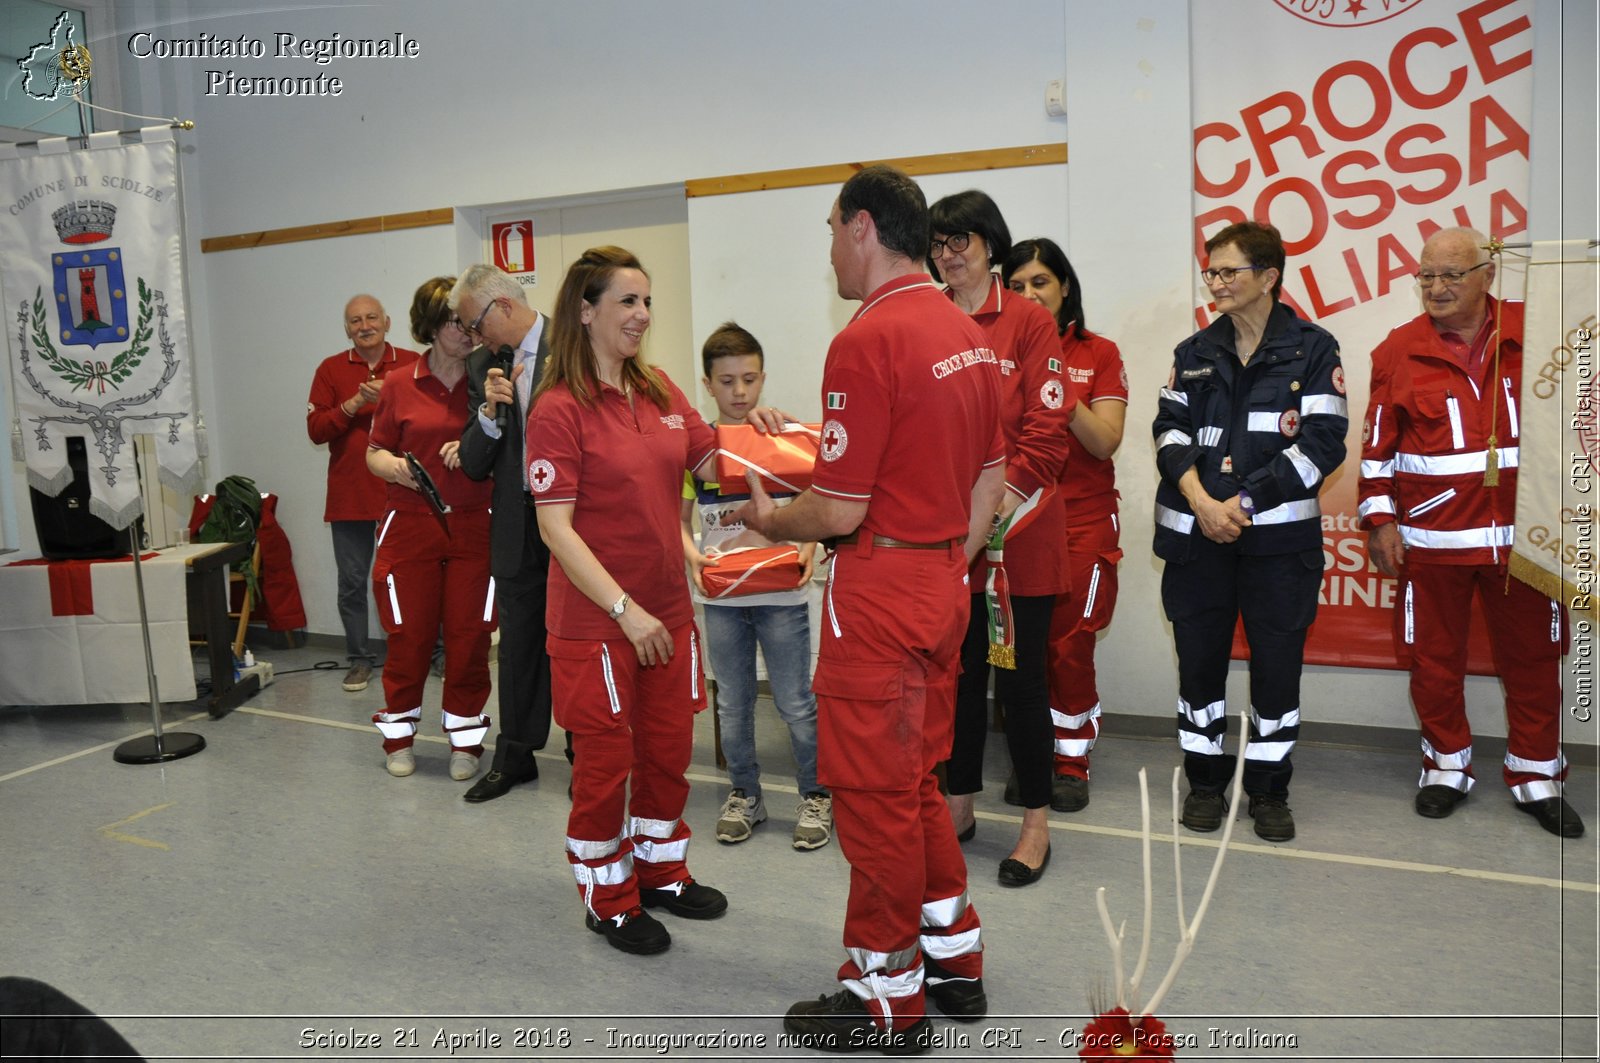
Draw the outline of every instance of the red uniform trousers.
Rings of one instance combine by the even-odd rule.
[[[394,510],[379,523],[378,546],[372,573],[374,596],[389,644],[382,674],[386,710],[372,716],[384,736],[385,753],[411,746],[421,712],[421,699],[442,622],[446,671],[442,703],[444,726],[453,749],[481,755],[490,717],[482,713],[491,689],[487,659],[491,633],[497,624],[488,556],[489,512],[485,510],[451,512],[447,516],[451,533],[447,536],[430,511]]]
[[[1520,804],[1560,796],[1568,765],[1560,748],[1561,686],[1558,662],[1566,650],[1567,624],[1563,606],[1506,574],[1505,567],[1412,563],[1402,570],[1396,621],[1398,643],[1411,657],[1410,693],[1420,722],[1423,769],[1418,786],[1445,785],[1467,793],[1475,783],[1471,762],[1471,732],[1465,710],[1464,681],[1469,606],[1474,593],[1481,594],[1494,662],[1504,687],[1508,737],[1503,778]]]
[[[925,1015],[923,955],[940,967],[928,977],[977,978],[982,975],[981,926],[968,897],[966,866],[933,769],[951,753],[957,671],[969,595],[964,555],[958,544],[943,551],[873,547],[865,530],[858,545],[845,547],[833,558],[824,606],[820,663],[812,684],[818,700],[818,780],[831,791],[838,839],[852,872],[843,936],[847,959],[838,972],[841,982],[866,1003],[880,1027],[902,1029]]]
[[[698,631],[692,620],[672,630],[674,654],[665,665],[641,666],[632,645],[622,635],[604,641],[549,637],[555,721],[571,735],[573,753],[573,798],[565,847],[585,906],[597,919],[606,920],[640,906],[639,888],[660,888],[689,878],[686,857],[691,831],[681,818],[690,788],[685,776],[692,754],[694,715],[706,706]]]
[[[1118,514],[1114,511],[1092,522],[1068,525],[1068,562],[1073,591],[1057,597],[1049,639],[1049,695],[1054,732],[1055,774],[1089,778],[1089,755],[1098,737],[1101,713],[1094,662],[1097,634],[1109,624],[1114,611],[1118,585],[1117,563],[1121,560]]]

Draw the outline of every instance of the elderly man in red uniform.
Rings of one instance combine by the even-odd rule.
[[[926,202],[917,184],[897,170],[875,165],[846,181],[828,219],[839,295],[863,304],[829,348],[822,385],[826,418],[812,487],[781,510],[752,482],[753,501],[737,516],[772,540],[837,540],[825,597],[820,663],[813,684],[818,701],[819,779],[832,790],[839,843],[852,868],[839,992],[792,1006],[784,1027],[820,1049],[906,1054],[931,1048],[924,992],[951,1018],[973,1022],[986,1014],[980,923],[967,895],[966,867],[932,769],[950,754],[959,649],[968,616],[967,564],[985,539],[1003,490],[1006,454],[999,419],[998,367],[979,327],[949,301],[922,270],[930,239]]]
[[[307,405],[307,430],[312,443],[330,445],[325,520],[331,524],[336,569],[339,611],[346,639],[349,668],[342,687],[356,693],[368,687],[375,658],[368,645],[368,583],[374,552],[376,521],[384,514],[386,485],[367,470],[366,459],[372,416],[388,372],[409,367],[420,357],[416,351],[395,347],[385,340],[391,321],[376,298],[362,293],[349,300],[344,311],[344,329],[353,346],[324,360],[316,370]]]
[[[1463,689],[1468,609],[1474,593],[1482,597],[1495,664],[1504,685],[1508,736],[1503,776],[1519,809],[1534,816],[1544,829],[1565,839],[1583,835],[1583,823],[1561,794],[1568,767],[1560,748],[1560,660],[1566,645],[1566,617],[1561,605],[1508,575],[1518,472],[1519,412],[1517,406],[1522,368],[1523,305],[1495,300],[1489,293],[1495,273],[1483,234],[1455,227],[1435,233],[1424,245],[1417,276],[1426,313],[1393,331],[1373,353],[1372,390],[1360,479],[1360,516],[1369,537],[1369,553],[1379,570],[1402,580],[1396,608],[1397,639],[1411,660],[1411,696],[1421,724],[1422,772],[1414,807],[1420,816],[1443,819],[1465,800],[1475,781]]]

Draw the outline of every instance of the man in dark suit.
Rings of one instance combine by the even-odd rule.
[[[468,358],[469,401],[475,413],[463,429],[459,453],[463,471],[472,479],[494,478],[490,550],[499,616],[498,680],[499,729],[491,770],[463,795],[467,802],[479,803],[505,795],[513,785],[539,777],[534,752],[546,746],[551,724],[551,672],[546,647],[546,578],[550,555],[538,532],[527,488],[523,436],[531,395],[547,359],[548,320],[528,305],[523,290],[511,277],[493,266],[479,264],[467,268],[451,291],[450,304],[469,335],[481,345]],[[497,352],[507,348],[511,351],[509,365]]]

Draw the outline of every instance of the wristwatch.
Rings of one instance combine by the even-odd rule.
[[[624,592],[615,604],[608,610],[608,615],[611,620],[616,621],[622,616],[630,600],[629,594]]]

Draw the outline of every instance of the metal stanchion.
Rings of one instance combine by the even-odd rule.
[[[143,547],[142,522],[140,517],[141,526],[133,536],[133,559],[154,734],[131,739],[117,746],[114,752],[114,760],[120,763],[137,764],[161,763],[186,757],[204,750],[206,744],[202,735],[185,732],[163,733],[157,678],[154,668],[140,555]]]

